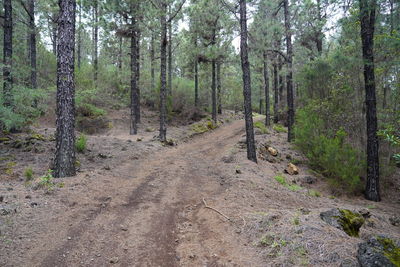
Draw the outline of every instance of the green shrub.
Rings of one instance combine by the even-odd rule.
[[[95,118],[106,115],[106,111],[91,104],[87,103],[83,104],[82,104],[77,107],[78,114],[82,116],[87,117]]]
[[[274,124],[273,127],[274,130],[280,133],[287,133],[287,129],[283,126],[279,124]]]
[[[338,130],[333,137],[328,137],[324,127],[323,121],[318,117],[318,113],[314,111],[310,105],[306,107],[298,110],[295,128],[295,143],[306,155],[312,168],[318,171],[328,178],[334,186],[341,186],[351,191],[355,191],[360,186],[360,176],[364,168],[363,160],[360,160],[360,153],[354,149],[349,145],[345,143],[346,132],[342,129]]]
[[[29,168],[25,169],[24,174],[26,182],[27,181],[31,181],[33,178],[34,173],[32,168],[31,167],[27,167]]]
[[[287,183],[285,177],[282,175],[278,175],[274,177],[275,180],[282,185],[287,185]]]
[[[81,134],[76,141],[75,145],[77,152],[82,153],[85,151],[87,144],[87,137],[83,134]]]
[[[267,128],[263,122],[264,121],[258,121],[254,123],[254,127],[260,129],[261,133],[264,134],[268,134],[268,132]]]

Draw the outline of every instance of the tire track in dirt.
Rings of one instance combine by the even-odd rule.
[[[98,207],[82,221],[78,223],[68,231],[68,236],[73,236],[72,240],[65,241],[61,246],[52,250],[43,260],[41,266],[56,266],[87,265],[101,266],[108,265],[110,258],[116,258],[119,266],[175,266],[180,265],[177,253],[177,226],[186,219],[179,214],[189,205],[197,205],[196,215],[201,208],[200,204],[202,198],[220,193],[223,189],[219,184],[218,162],[227,149],[236,144],[244,130],[243,122],[239,121],[222,127],[212,132],[196,137],[191,141],[171,149],[165,149],[153,157],[141,160],[139,165],[132,167],[126,164],[118,168],[118,173],[125,173],[125,177],[131,175],[136,178],[122,180],[112,176],[112,183],[104,188],[103,196]],[[212,232],[205,225],[201,225],[206,237],[211,237]],[[115,191],[120,191],[120,196],[112,195]],[[124,230],[119,229],[118,224],[124,224]],[[92,258],[94,253],[102,256],[97,258]],[[88,212],[83,209],[76,212]]]

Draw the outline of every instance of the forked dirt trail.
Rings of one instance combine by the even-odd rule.
[[[34,263],[40,266],[77,266],[81,265],[104,266],[113,263],[122,266],[172,266],[197,264],[211,266],[226,263],[244,266],[255,260],[251,251],[242,246],[234,233],[234,222],[224,222],[224,217],[210,209],[205,209],[203,201],[218,196],[225,188],[220,179],[223,174],[220,168],[221,160],[225,153],[237,143],[244,131],[243,121],[237,121],[227,126],[222,127],[210,133],[196,137],[188,143],[170,149],[166,148],[157,153],[133,162],[129,162],[112,170],[110,175],[99,177],[87,187],[86,199],[82,199],[81,192],[68,192],[67,201],[71,202],[71,208],[59,214],[57,220],[40,239],[24,263]],[[80,197],[79,203],[74,202],[74,197]],[[187,232],[185,228],[189,227],[193,230]],[[182,232],[191,237],[187,239]]]
[[[394,225],[389,218],[398,215],[400,200],[395,190],[382,201],[373,205],[362,197],[332,196],[333,192],[324,178],[310,171],[306,164],[306,159],[286,142],[286,134],[268,128],[265,134],[258,132],[256,139],[259,153],[265,146],[277,148],[278,155],[270,159],[260,153],[258,165],[247,160],[244,142],[244,121],[238,120],[224,124],[212,131],[189,138],[192,132],[190,126],[170,127],[170,135],[182,141],[173,147],[163,147],[153,137],[157,132],[144,131],[139,137],[127,135],[127,112],[114,114],[112,118],[114,127],[105,135],[89,136],[88,150],[77,158],[82,162],[82,168],[76,177],[55,180],[65,186],[52,190],[48,195],[44,189],[36,190],[20,181],[0,181],[0,195],[5,196],[3,204],[16,206],[16,212],[0,217],[0,266],[217,266],[357,266],[356,254],[359,243],[377,234],[389,235],[398,240],[400,236],[399,226]],[[355,211],[366,210],[370,217],[360,230],[360,238],[352,237],[321,220],[320,213],[333,208],[343,208]],[[25,165],[40,166],[43,173],[52,153],[50,141],[39,141],[39,145],[46,148],[45,152],[26,159],[23,154],[17,154],[15,161],[20,159],[19,174]],[[292,176],[283,172],[291,160],[297,160],[300,174]],[[144,129],[157,127],[157,115],[146,113]],[[298,186],[292,188],[277,182],[276,175],[283,176],[287,183]],[[54,130],[49,127],[46,137]]]

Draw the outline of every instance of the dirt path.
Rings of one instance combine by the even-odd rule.
[[[209,209],[205,210],[202,200],[213,198],[225,189],[220,184],[221,171],[219,167],[223,155],[238,142],[244,130],[242,121],[238,121],[205,135],[197,137],[188,143],[169,149],[164,149],[158,153],[137,161],[119,166],[112,170],[112,175],[98,177],[88,185],[86,194],[82,197],[80,192],[68,192],[66,198],[71,207],[61,212],[44,234],[39,238],[40,242],[30,252],[24,264],[35,263],[39,266],[77,266],[81,265],[104,266],[113,263],[123,266],[170,266],[198,264],[210,266],[226,263],[243,266],[254,260],[252,252],[242,247],[234,234],[235,226],[228,222],[224,222],[219,214]],[[184,237],[191,234],[190,240]]]

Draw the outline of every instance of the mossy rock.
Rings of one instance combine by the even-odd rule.
[[[381,266],[396,267],[400,267],[400,248],[398,243],[389,238],[382,236],[376,236],[378,237],[373,237],[366,242],[360,244],[358,249],[357,256],[358,261],[361,267],[370,267]]]
[[[31,140],[45,141],[46,139],[43,135],[36,133],[33,134],[26,139]]]
[[[324,212],[320,214],[321,219],[331,225],[345,232],[350,236],[355,237],[359,237],[359,231],[362,226],[365,222],[365,218],[361,214],[345,209],[331,209],[331,210]]]

